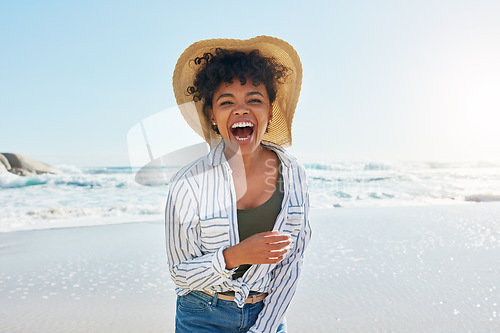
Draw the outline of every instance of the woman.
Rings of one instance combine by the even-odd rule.
[[[265,35],[247,40],[218,39],[201,41],[190,46],[179,58],[173,76],[174,92],[182,113],[189,125],[210,144],[212,149],[209,154],[181,169],[171,180],[166,209],[166,229],[167,253],[171,275],[177,287],[176,332],[286,332],[284,316],[294,294],[300,276],[304,252],[311,235],[308,216],[309,200],[304,167],[282,147],[291,144],[291,125],[300,90],[302,71],[300,60],[294,49],[284,41]]]

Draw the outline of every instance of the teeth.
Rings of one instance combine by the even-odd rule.
[[[240,141],[242,141],[247,139],[251,136],[249,136],[245,138],[241,138],[237,136],[235,136],[236,139]]]
[[[232,128],[243,127],[253,127],[254,125],[250,122],[237,122],[232,125]]]

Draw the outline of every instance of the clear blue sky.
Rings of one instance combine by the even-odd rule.
[[[499,160],[500,152],[500,1],[255,1],[249,2],[151,1],[3,1],[0,5],[0,108],[1,112],[0,151],[21,153],[54,164],[66,163],[81,166],[128,166],[127,133],[139,121],[175,105],[171,84],[172,73],[178,56],[193,42],[209,38],[247,38],[264,34],[282,38],[294,46],[302,59],[304,71],[302,91],[293,126],[294,144],[291,151],[302,159],[359,160]]]

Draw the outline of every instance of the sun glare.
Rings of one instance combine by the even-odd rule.
[[[471,91],[466,97],[468,111],[462,119],[463,124],[468,127],[473,134],[484,140],[500,140],[500,85],[494,85],[492,84],[475,87],[471,87]]]
[[[433,85],[436,104],[433,107],[434,113],[441,126],[436,140],[445,140],[449,153],[458,159],[475,160],[479,159],[483,160],[500,161],[500,65],[493,55],[497,54],[500,50],[492,50],[487,43],[471,39],[465,39],[461,41],[466,47],[454,41],[447,45],[443,45],[438,55],[440,61],[435,62],[440,66],[435,66],[436,80]]]

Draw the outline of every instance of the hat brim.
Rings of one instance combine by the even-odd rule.
[[[280,39],[268,36],[259,36],[248,40],[230,39],[213,39],[196,42],[187,48],[178,59],[173,76],[173,86],[175,97],[184,118],[193,130],[205,140],[212,148],[220,142],[221,137],[212,130],[210,122],[203,114],[203,101],[193,102],[193,97],[187,93],[188,86],[193,86],[193,81],[200,67],[193,62],[195,58],[203,56],[207,52],[214,52],[216,48],[249,52],[256,49],[265,57],[272,57],[279,63],[290,69],[290,73],[285,82],[277,87],[276,98],[273,104],[273,115],[268,132],[264,135],[263,140],[272,142],[285,147],[292,145],[291,127],[300,92],[302,80],[302,65],[298,55],[291,45]]]

